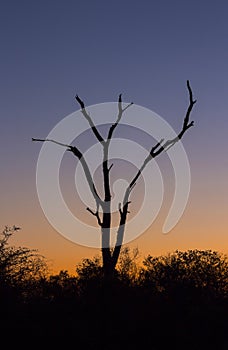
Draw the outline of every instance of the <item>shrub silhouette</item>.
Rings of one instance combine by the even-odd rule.
[[[7,254],[13,251],[4,242],[1,251],[1,291],[4,286],[10,286],[19,298],[8,295],[7,308],[4,308],[6,301],[6,293],[1,295],[1,313],[2,333],[9,336],[13,333],[17,340],[26,332],[32,340],[41,345],[50,340],[54,344],[68,346],[73,340],[76,348],[91,349],[130,349],[147,348],[157,350],[167,349],[168,345],[177,349],[227,349],[227,323],[228,301],[227,287],[228,267],[226,256],[210,250],[189,250],[184,252],[178,251],[158,257],[146,256],[141,267],[137,262],[139,251],[125,247],[120,255],[116,277],[107,285],[107,281],[103,278],[102,261],[99,256],[89,259],[84,259],[76,267],[76,275],[72,276],[66,270],[61,270],[58,274],[52,275],[41,273],[34,276],[31,269],[20,284],[16,277],[20,262],[25,268],[27,259],[16,262],[10,259],[6,260]],[[8,260],[10,268],[6,269]],[[110,317],[107,323],[107,312]],[[16,253],[20,248],[14,248]]]
[[[1,234],[0,243],[0,290],[4,303],[13,294],[18,297],[24,297],[30,294],[31,291],[35,289],[35,286],[39,280],[45,276],[47,272],[47,265],[44,257],[40,255],[37,251],[24,247],[16,247],[9,245],[9,240],[13,234],[15,234],[20,228],[13,226],[14,227],[5,226],[5,227]]]
[[[216,251],[206,250],[190,250],[182,252],[178,250],[165,256],[156,257],[148,256],[143,262],[144,268],[141,272],[141,282],[151,286],[157,292],[175,296],[175,293],[179,294],[184,293],[191,293],[191,297],[196,293],[197,293],[204,297],[227,297],[228,289],[228,262],[226,257]]]

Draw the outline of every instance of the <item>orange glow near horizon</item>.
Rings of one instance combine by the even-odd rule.
[[[216,179],[217,173],[217,169],[207,170],[203,164],[198,166],[192,164],[192,180],[190,196],[184,213],[176,226],[167,234],[162,234],[162,228],[172,199],[173,191],[173,186],[168,174],[168,183],[165,188],[165,200],[162,206],[161,210],[153,224],[141,236],[126,245],[132,247],[138,247],[141,256],[150,255],[161,255],[175,250],[202,249],[209,249],[218,251],[228,255],[227,214],[227,206],[228,190],[226,184],[225,172],[220,178],[219,183]],[[11,226],[15,224],[23,229],[16,233],[11,242],[15,245],[26,246],[32,249],[36,249],[47,258],[52,271],[56,273],[60,270],[67,270],[71,273],[74,273],[76,264],[84,258],[100,254],[100,249],[81,246],[70,241],[65,238],[53,228],[47,220],[39,204],[34,181],[27,186],[27,192],[23,192],[23,205],[17,205],[18,201],[12,199],[11,203],[14,213],[12,223],[12,213],[3,209],[3,213],[5,224]],[[68,198],[71,206],[74,207],[74,213],[80,207],[80,218],[97,227],[96,218],[91,215],[85,208],[83,204],[78,207],[77,201],[72,194]],[[140,205],[133,206],[140,197],[140,192],[136,191],[138,197],[134,196],[130,209],[133,213]],[[18,188],[17,183],[12,182],[12,193],[21,198],[20,188]],[[70,190],[66,188],[66,195],[70,194]],[[125,229],[128,230],[128,224]],[[205,174],[209,174],[207,178]]]
[[[214,197],[213,205],[208,206],[208,197],[202,195],[197,201],[194,193],[191,193],[188,204],[182,217],[177,225],[167,234],[162,234],[162,228],[167,210],[169,204],[164,205],[156,220],[147,231],[127,245],[132,248],[138,247],[141,258],[149,254],[154,255],[160,255],[177,250],[200,249],[202,250],[207,249],[215,250],[225,254],[228,254],[228,242],[226,224],[226,210],[224,206],[218,211],[214,211],[214,206],[216,202],[216,197]],[[17,233],[12,239],[12,244],[16,245],[27,246],[38,251],[46,257],[52,273],[57,273],[61,270],[67,270],[74,275],[76,264],[80,262],[83,258],[91,258],[96,255],[100,254],[100,249],[81,246],[66,239],[52,228],[46,219],[36,200],[34,204],[29,207],[26,223],[18,222],[15,216],[15,224],[21,226],[22,230]],[[88,216],[90,221],[96,218],[90,218],[90,214],[85,210],[84,216]],[[24,208],[20,208],[17,213],[19,218]],[[216,190],[218,194],[218,187]],[[37,214],[39,218],[37,221]],[[126,230],[128,229],[126,224]]]

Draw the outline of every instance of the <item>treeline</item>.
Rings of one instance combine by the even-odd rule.
[[[7,335],[14,334],[18,344],[28,338],[42,346],[43,342],[49,341],[59,344],[73,343],[76,349],[109,349],[148,348],[154,350],[167,349],[167,346],[178,349],[228,349],[228,262],[226,256],[210,250],[199,250],[177,251],[160,257],[147,256],[140,265],[138,262],[139,254],[138,249],[130,250],[127,246],[122,250],[115,276],[109,280],[104,280],[100,256],[85,260],[76,266],[75,274],[71,275],[66,271],[61,271],[55,275],[49,273],[45,258],[39,255],[37,251],[21,247],[13,247],[9,245],[9,238],[19,229],[15,227],[6,227],[2,233],[0,244],[0,300],[2,332]]]

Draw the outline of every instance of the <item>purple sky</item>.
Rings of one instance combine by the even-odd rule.
[[[17,224],[23,228],[23,232],[18,240],[20,244],[37,248],[57,261],[60,253],[61,238],[54,232],[47,237],[36,235],[40,227],[44,230],[50,230],[50,226],[43,216],[36,193],[35,180],[36,163],[40,145],[31,143],[31,137],[45,137],[54,126],[64,117],[79,108],[73,97],[78,93],[88,105],[103,102],[116,101],[118,95],[121,91],[126,102],[132,101],[155,111],[165,119],[178,131],[188,104],[186,82],[189,78],[197,103],[191,117],[195,120],[195,127],[185,136],[184,143],[191,164],[192,178],[192,192],[187,218],[188,224],[193,219],[192,230],[201,232],[205,237],[195,236],[197,247],[197,239],[201,239],[203,246],[228,251],[227,220],[228,196],[228,163],[227,156],[228,136],[228,23],[227,19],[228,7],[227,1],[187,1],[183,0],[163,1],[48,1],[25,1],[2,1],[0,7],[0,34],[1,38],[0,75],[0,91],[1,145],[0,149],[1,165],[1,226]],[[207,244],[207,225],[215,231],[217,244]],[[48,249],[54,245],[57,239],[55,255]],[[78,254],[85,255],[82,247]],[[172,249],[172,245],[164,247]]]

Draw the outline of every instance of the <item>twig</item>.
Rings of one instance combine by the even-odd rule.
[[[97,223],[98,221],[99,226],[102,226],[102,223],[100,218],[99,213],[98,211],[95,212],[88,207],[85,209],[91,213],[91,214],[97,218]]]
[[[33,143],[34,142],[38,142],[36,141],[41,142],[51,142],[65,147],[69,148],[73,147],[67,144],[64,144],[60,142],[56,141],[52,139],[46,139],[32,138]]]

